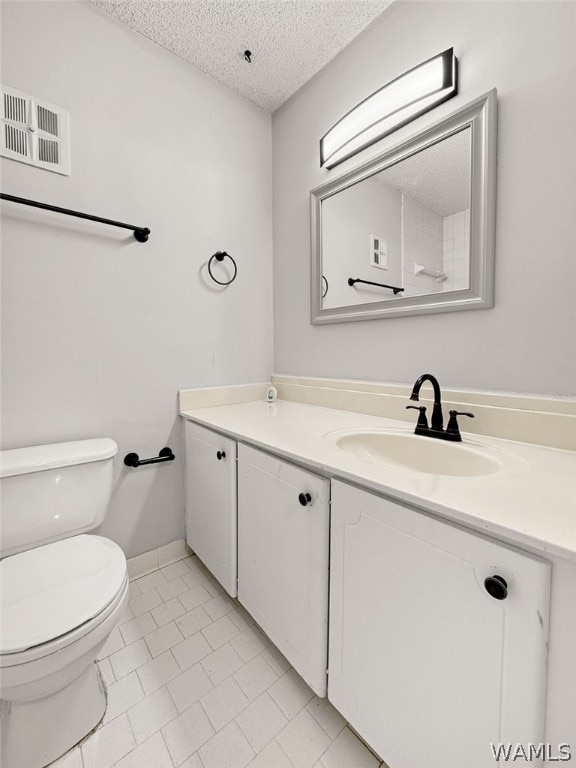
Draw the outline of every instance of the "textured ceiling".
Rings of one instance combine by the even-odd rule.
[[[465,129],[386,169],[378,174],[379,179],[405,193],[425,206],[443,216],[468,209],[470,205],[470,165],[471,161],[470,146],[470,130]]]
[[[271,113],[313,76],[378,16],[394,0],[89,0],[141,34],[257,104]],[[242,55],[247,48],[252,52],[252,64],[247,63]]]

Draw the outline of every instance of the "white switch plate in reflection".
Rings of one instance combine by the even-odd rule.
[[[370,261],[371,265],[378,268],[388,270],[387,243],[381,236],[375,235],[370,235]]]

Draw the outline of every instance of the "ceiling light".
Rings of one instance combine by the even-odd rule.
[[[451,48],[415,67],[389,83],[361,102],[336,123],[320,141],[321,167],[331,168],[438,105],[457,94],[457,61]]]

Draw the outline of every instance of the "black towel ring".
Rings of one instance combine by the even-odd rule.
[[[323,298],[325,298],[328,292],[329,286],[327,279],[323,274],[322,276],[323,288],[321,296]]]
[[[208,271],[213,281],[220,285],[226,286],[231,284],[235,279],[237,275],[237,266],[235,261],[232,256],[226,252],[220,252],[220,251],[213,254],[208,263]],[[226,282],[221,281],[216,278],[213,274],[211,268],[212,263],[214,259],[220,262],[224,260],[225,257],[227,257],[231,260],[234,267],[234,273],[230,280]]]

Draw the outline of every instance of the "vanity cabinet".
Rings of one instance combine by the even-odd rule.
[[[186,476],[185,489],[186,496],[185,507],[186,542],[232,597],[237,596],[237,500],[236,493],[237,475],[236,462],[237,450],[236,441],[187,420],[185,427]]]
[[[329,552],[329,481],[301,468],[241,443],[238,458],[238,599],[302,677],[319,696],[326,696]]]
[[[366,741],[392,768],[493,768],[495,762],[490,743],[537,744],[544,741],[547,645],[550,592],[550,564],[539,558],[335,480],[332,484],[329,668],[328,698]],[[497,576],[503,581],[487,582],[496,597],[489,595],[484,582]]]

